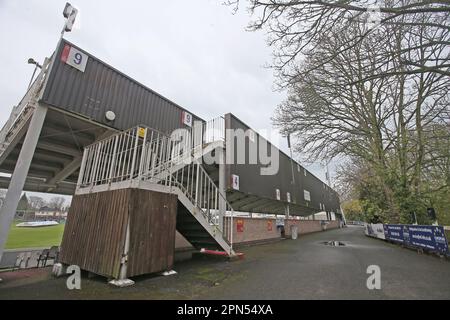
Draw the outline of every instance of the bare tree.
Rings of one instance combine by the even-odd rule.
[[[29,199],[29,204],[32,209],[39,209],[46,204],[43,198],[38,196],[30,196]]]
[[[307,154],[311,160],[324,160],[341,156],[351,160],[363,159],[366,166],[370,166],[373,177],[383,192],[383,201],[388,204],[391,221],[398,221],[401,213],[409,210],[406,199],[411,203],[409,194],[414,194],[418,199],[423,189],[421,184],[427,148],[434,136],[426,133],[428,128],[438,125],[444,125],[448,120],[449,93],[447,89],[447,77],[439,73],[398,74],[394,76],[377,76],[392,68],[400,70],[402,56],[397,54],[390,57],[390,61],[386,64],[386,57],[390,55],[392,47],[400,47],[406,41],[411,41],[410,26],[385,26],[392,34],[390,47],[379,46],[386,32],[375,33],[350,49],[334,56],[333,60],[323,63],[323,58],[333,53],[336,48],[348,43],[348,39],[365,33],[365,27],[361,25],[352,25],[345,30],[324,36],[315,50],[315,54],[310,54],[300,67],[310,70],[289,87],[288,98],[278,109],[274,119],[275,124],[287,133],[293,134],[297,139],[296,150]],[[425,63],[428,48],[420,48],[413,52]],[[427,31],[414,27],[418,33]],[[402,201],[398,194],[405,195]]]
[[[311,161],[324,160],[339,157],[347,160],[345,169],[354,170],[355,176],[344,175],[344,181],[351,182],[354,190],[348,194],[364,200],[366,209],[374,213],[378,210],[384,211],[390,221],[398,221],[410,210],[426,206],[425,201],[431,201],[430,190],[447,190],[448,180],[434,177],[450,161],[446,152],[449,141],[439,137],[435,128],[440,128],[439,132],[446,132],[450,121],[450,102],[448,86],[450,73],[450,1],[410,0],[353,1],[349,0],[249,0],[251,13],[258,17],[250,24],[249,30],[265,29],[268,34],[268,44],[273,47],[274,59],[272,64],[279,89],[287,89],[288,97],[279,107],[274,117],[274,123],[284,131],[295,137],[296,149]],[[228,1],[229,4],[239,5],[239,1]]]
[[[49,202],[48,205],[50,207],[55,209],[62,210],[64,206],[65,200],[65,198],[63,197],[58,196],[56,197],[52,197]]]
[[[438,46],[445,47],[450,44],[450,1],[389,0],[379,1],[362,0],[358,1],[346,0],[324,0],[320,1],[312,0],[299,1],[295,0],[250,0],[250,12],[258,17],[248,26],[250,30],[265,29],[268,33],[268,44],[274,48],[274,60],[272,66],[276,73],[280,87],[285,88],[295,83],[298,77],[313,70],[318,65],[312,65],[310,69],[298,68],[299,62],[303,60],[305,56],[316,53],[324,37],[346,30],[349,26],[357,24],[366,24],[371,21],[373,15],[379,16],[379,21],[372,22],[383,26],[400,27],[410,27],[413,35],[415,27],[427,27],[427,35],[422,35],[422,43],[412,42],[399,49],[393,46],[389,56],[401,54],[405,57],[401,61],[402,69],[395,68],[386,69],[383,75],[391,76],[401,74],[434,73],[450,76],[450,60],[448,50],[443,52],[431,49],[435,53],[427,57],[425,63],[416,56],[409,53],[419,48],[425,49]],[[378,28],[367,28],[364,33],[356,34],[349,38],[332,52],[322,56],[322,64],[328,63],[338,55],[345,53],[373,33],[378,32]],[[388,47],[392,40],[389,34],[385,34],[378,45]],[[228,4],[238,5],[240,1],[229,1]],[[371,76],[381,77],[379,73]],[[389,63],[389,59],[384,62]]]

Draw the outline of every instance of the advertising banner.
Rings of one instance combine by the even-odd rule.
[[[366,224],[365,227],[365,232],[367,236],[369,236],[381,239],[385,239],[385,234],[383,224],[379,223],[381,224]]]
[[[237,223],[236,221],[237,227],[237,232],[244,232],[244,220],[242,219],[237,219]]]
[[[442,226],[411,225],[395,225],[385,224],[384,227],[385,238],[389,240],[405,244],[405,245],[424,249],[424,250],[436,252],[444,254],[448,254],[448,243]],[[369,230],[365,233],[368,234]]]
[[[410,245],[437,252],[444,254],[448,252],[448,244],[445,235],[443,226],[427,226],[409,225],[409,239]]]
[[[385,239],[402,243],[404,242],[404,238],[403,229],[404,225],[385,224],[384,227]]]
[[[267,223],[267,231],[272,231],[273,227],[273,222],[272,220],[268,220]]]

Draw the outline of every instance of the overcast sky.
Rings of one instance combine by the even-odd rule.
[[[271,117],[276,107],[283,99],[286,94],[273,91],[273,72],[263,66],[271,62],[271,49],[266,44],[264,32],[249,32],[245,30],[251,18],[243,6],[234,16],[230,7],[222,5],[222,0],[123,1],[99,0],[93,1],[75,0],[70,2],[79,9],[75,31],[66,34],[65,38],[128,75],[203,118],[208,119],[231,112],[256,130],[272,128]],[[31,57],[41,62],[54,51],[64,21],[62,11],[66,1],[44,0],[0,0],[0,51],[1,71],[0,84],[1,126],[7,120],[13,105],[19,102],[27,87],[33,68],[26,60]],[[320,178],[325,179],[324,168],[317,164],[306,167]],[[272,141],[276,144],[280,142],[282,150],[287,151],[285,141]]]

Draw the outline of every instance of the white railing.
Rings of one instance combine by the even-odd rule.
[[[217,141],[225,141],[225,120],[223,116],[220,116],[202,124],[203,126],[202,133],[203,131],[203,141],[206,143],[211,143]]]
[[[43,87],[48,70],[50,59],[46,59],[42,67],[40,72],[30,87],[28,88],[26,93],[18,105],[13,107],[10,116],[5,124],[0,131],[0,151],[3,151],[6,147],[14,138],[33,113],[35,105]]]
[[[192,162],[196,154],[209,144],[218,141],[224,141],[224,123],[223,116],[210,121],[195,123],[192,129],[177,129],[170,136],[158,131],[141,125],[99,141],[86,147],[84,153],[78,181],[78,188],[88,187],[133,179],[148,180],[154,178],[158,178],[158,174],[167,173],[167,169],[173,168],[182,165],[186,165]]]
[[[167,162],[169,155],[168,151],[170,140],[166,135],[155,130],[139,126],[130,129],[97,142],[86,147],[83,156],[77,187],[80,188],[89,187],[123,181],[131,180],[141,176],[145,173],[153,171],[163,163]]]
[[[227,236],[224,231],[223,220],[227,212],[230,217],[230,224],[233,225],[234,210],[226,198],[226,195],[221,192],[202,165],[196,159],[193,162],[183,167],[175,172],[170,173],[169,178],[163,179],[160,182],[166,186],[179,188],[182,192],[197,208],[201,210],[202,214],[211,226],[214,226],[215,230],[221,233],[224,239],[232,246],[232,233]]]
[[[178,188],[202,214],[214,231],[219,232],[232,248],[232,233],[225,237],[220,211],[224,217],[226,212],[231,213],[231,225],[234,211],[226,199],[226,195],[222,194],[196,157],[203,154],[198,152],[209,144],[219,141],[224,141],[225,134],[224,118],[220,117],[204,123],[195,123],[191,130],[175,130],[170,136],[153,129],[143,126],[138,126],[99,141],[86,147],[84,152],[77,185],[77,190],[127,181],[146,181],[170,187]]]

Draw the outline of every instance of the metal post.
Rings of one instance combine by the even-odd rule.
[[[114,279],[109,282],[111,284],[120,287],[124,287],[129,286],[134,284],[134,281],[130,279],[127,279],[127,270],[128,256],[130,241],[130,217],[128,217],[127,227],[126,231],[126,235],[123,252],[121,260],[121,264],[119,274],[119,279]]]
[[[233,238],[234,224],[234,220],[233,222],[234,216],[234,210],[231,210],[230,225],[230,250],[229,254],[231,255],[231,254],[233,250]]]
[[[83,155],[80,169],[77,184],[77,188],[78,188],[82,185],[83,181],[84,174],[86,166],[87,156],[90,149],[86,148],[83,153]]]
[[[3,205],[0,210],[0,260],[1,260],[5,244],[8,236],[9,230],[15,214],[21,195],[34,153],[40,134],[47,112],[48,108],[38,103],[35,109],[26,135],[13,173],[10,182]]]
[[[115,171],[114,169],[116,164],[117,150],[118,145],[119,135],[116,135],[114,143],[113,152],[111,161],[111,165],[109,175],[109,184],[112,184],[113,174]]]
[[[0,210],[0,260],[1,260],[4,248],[12,221],[21,195],[34,153],[40,134],[48,109],[47,107],[38,103],[35,109],[26,135],[13,173],[10,182],[4,203]],[[66,24],[65,22],[58,41],[55,52],[54,52],[41,89],[39,96],[36,100],[39,101],[42,97],[50,75],[57,58],[56,55],[59,47],[64,35]]]
[[[144,164],[146,155],[146,150],[147,132],[147,128],[145,128],[142,147],[141,156],[139,167],[139,174],[138,172],[139,180],[140,180],[143,173],[144,168]]]
[[[292,177],[291,184],[294,185],[295,185],[295,180],[294,167],[293,160],[292,149],[293,148],[289,147],[290,153],[291,170]]]
[[[198,203],[199,197],[199,179],[200,171],[199,164],[197,163],[194,164],[197,166],[196,174],[196,178],[195,195],[195,202],[196,206],[199,206],[199,201]]]
[[[326,176],[327,182],[329,187],[331,187],[331,178],[329,172],[329,162],[327,162],[326,165]]]
[[[137,152],[139,137],[139,128],[137,128],[136,131],[136,135],[135,140],[133,153],[131,166],[130,175],[130,180],[134,179],[133,178],[133,176],[135,165]]]
[[[416,213],[415,211],[413,212],[414,214],[415,225],[418,225]]]
[[[340,205],[340,210],[343,220],[343,221],[346,226],[346,220],[344,211],[343,211],[341,206]]]
[[[35,75],[38,68],[38,64],[36,62],[35,66],[32,76],[29,83],[27,91],[28,90],[31,88],[33,81]]]
[[[123,253],[121,262],[121,266],[120,271],[119,280],[125,280],[127,277],[127,268],[128,256],[130,240],[130,218],[129,216],[127,224],[126,235]]]
[[[40,93],[39,98],[38,100],[42,98],[45,90],[44,90],[50,77],[48,76],[50,75],[53,68],[56,60],[57,58],[56,56],[61,43],[62,43],[65,32],[66,22],[65,22],[61,32],[60,35],[56,48],[51,58],[51,59],[48,70],[47,71],[46,76],[44,80],[44,85],[43,83],[42,89]]]
[[[223,148],[219,148],[215,150],[217,151],[215,152],[219,152],[219,194],[222,196],[219,196],[219,229],[223,231],[224,216],[225,218],[226,210],[226,183],[225,160],[225,149]]]
[[[98,159],[100,156],[101,146],[102,142],[99,142],[96,146],[96,150],[94,156],[93,163],[90,175],[90,183],[91,187],[93,187],[96,180],[97,169],[98,165]]]

